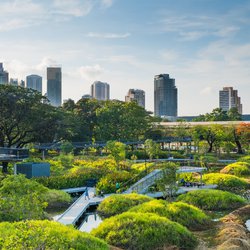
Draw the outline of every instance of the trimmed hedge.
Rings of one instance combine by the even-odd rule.
[[[199,190],[191,191],[186,194],[183,194],[177,197],[177,201],[187,202],[185,203],[191,204],[205,210],[214,210],[216,211],[233,209],[238,208],[246,204],[246,200],[239,196],[229,192],[219,190],[215,190],[203,189],[204,190]]]
[[[184,227],[177,223],[173,222],[166,218],[158,216],[159,215],[148,213],[138,213],[126,212],[119,215],[110,218],[105,220],[100,224],[98,228],[92,230],[91,234],[97,237],[105,240],[108,244],[125,249],[148,250],[155,249],[172,246],[176,246],[182,249],[194,249],[197,244],[197,241],[193,234]]]
[[[217,184],[219,189],[228,191],[237,192],[240,190],[245,189],[249,187],[249,185],[244,179],[237,177],[233,175],[217,173],[211,173],[203,175],[203,181],[207,184]]]
[[[130,194],[118,194],[112,195],[104,199],[98,207],[97,210],[100,215],[105,218],[119,214],[124,212],[128,210],[132,207],[142,203],[149,201],[153,199],[147,196],[134,193]]]
[[[77,230],[73,228],[65,226],[56,222],[48,221],[26,221],[11,223],[6,222],[0,223],[0,248],[3,249],[13,250],[24,249],[68,249],[91,250],[106,250],[110,249],[108,245],[103,241],[88,234]]]
[[[231,164],[230,164],[223,168],[220,172],[221,173],[226,174],[230,174],[238,176],[238,177],[246,175],[250,175],[250,164],[246,162],[236,162]]]
[[[129,212],[152,213],[165,217],[171,220],[179,223],[189,228],[190,229],[204,229],[204,227],[208,226],[210,222],[210,218],[202,211],[198,208],[192,205],[183,202],[179,202],[167,203],[166,201],[160,200],[154,200],[147,202],[134,207],[129,210]]]

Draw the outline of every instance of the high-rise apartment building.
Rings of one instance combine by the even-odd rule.
[[[161,75],[156,75],[154,78],[154,114],[155,116],[166,117],[177,117],[177,89],[175,85],[175,79],[171,79],[168,74],[159,74]]]
[[[109,100],[110,98],[110,87],[108,83],[106,83],[99,81],[95,81],[91,86],[91,96],[96,99],[99,100]]]
[[[136,101],[138,105],[144,108],[145,108],[145,92],[143,90],[137,89],[129,89],[127,96],[125,96],[125,101],[127,102]]]
[[[219,93],[219,106],[222,110],[227,111],[228,111],[232,108],[237,108],[238,111],[241,115],[242,113],[242,108],[241,99],[242,98],[238,97],[238,91],[233,89],[233,87],[223,87],[223,90],[220,90]]]
[[[59,67],[48,67],[47,70],[47,96],[49,100],[51,105],[56,107],[61,106],[62,102],[62,77],[61,68]]]
[[[42,77],[38,75],[28,75],[26,78],[26,87],[29,88],[39,91],[41,94],[42,92]]]
[[[9,81],[9,75],[7,71],[4,71],[3,64],[4,63],[0,63],[0,84],[7,84]]]

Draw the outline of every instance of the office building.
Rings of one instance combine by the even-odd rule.
[[[49,100],[51,105],[56,107],[61,106],[62,102],[62,77],[61,68],[59,67],[48,67],[47,70],[47,96]]]
[[[4,63],[0,63],[0,84],[7,84],[9,81],[9,75],[7,71],[4,71],[3,64]]]
[[[223,87],[223,90],[220,90],[219,93],[219,107],[224,111],[228,111],[232,108],[237,108],[238,111],[241,115],[242,113],[242,108],[241,99],[238,95],[238,91],[233,89],[233,87]]]
[[[26,81],[22,80],[19,82],[19,86],[24,88],[25,86],[25,82]]]
[[[38,75],[30,75],[26,77],[26,87],[29,88],[39,91],[41,94],[42,92],[42,77]]]
[[[164,117],[171,119],[177,117],[177,89],[175,85],[175,79],[171,79],[168,74],[159,74],[161,75],[156,75],[154,78],[154,114],[155,116]]]
[[[11,85],[18,86],[18,79],[14,78],[10,78],[10,80],[9,84]]]
[[[133,101],[137,102],[138,105],[144,108],[145,108],[145,92],[143,90],[137,89],[129,89],[127,96],[125,96],[125,102],[129,102]]]
[[[91,96],[96,99],[99,100],[109,100],[110,98],[110,87],[108,83],[106,83],[99,81],[95,81],[91,86]]]
[[[94,97],[90,96],[92,95],[86,94],[82,96],[82,99],[92,99]]]

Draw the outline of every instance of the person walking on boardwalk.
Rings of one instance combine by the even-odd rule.
[[[87,186],[84,193],[85,195],[85,201],[87,197],[89,199],[90,199],[88,189],[88,188]]]

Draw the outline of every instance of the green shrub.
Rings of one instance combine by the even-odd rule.
[[[75,171],[75,173],[70,174],[58,175],[60,176],[41,177],[33,178],[33,179],[47,187],[51,189],[64,189],[68,188],[81,187],[86,185],[87,184],[87,180],[90,179],[96,178],[97,179],[101,177],[102,173],[98,169],[90,168],[86,168],[84,169]]]
[[[250,164],[250,155],[246,155],[248,156],[241,157],[237,160],[241,162],[246,162]]]
[[[250,163],[244,162],[237,162],[230,164],[223,168],[220,172],[221,173],[226,174],[230,174],[235,175],[241,177],[239,176],[249,175],[250,173]]]
[[[215,190],[203,189],[204,190],[199,190],[191,191],[186,194],[183,194],[177,197],[177,201],[180,201],[188,203],[198,207],[205,210],[214,210],[216,211],[233,209],[237,208],[246,204],[246,200],[239,196],[229,192],[219,190]]]
[[[134,193],[131,194],[120,194],[112,195],[104,199],[98,207],[97,210],[99,214],[103,217],[108,217],[116,215],[124,212],[128,210],[132,207],[145,202],[152,200],[153,199],[147,196]]]
[[[113,193],[117,192],[115,183],[119,182],[121,187],[122,187],[122,184],[125,183],[132,178],[132,174],[127,171],[123,171],[125,170],[121,171],[115,171],[111,173],[107,174],[101,178],[98,182],[96,186],[96,190],[98,194],[99,193],[102,191],[105,193]]]
[[[51,189],[46,194],[44,198],[45,200],[48,204],[48,208],[60,207],[68,205],[71,201],[71,196],[67,193],[63,191],[59,190]]]
[[[48,189],[42,185],[34,181],[28,179],[23,175],[10,175],[5,178],[1,183],[0,194],[0,221],[15,221],[35,219],[41,219],[45,218],[44,210],[47,205],[44,198],[48,191]]]
[[[192,205],[186,204],[188,203],[179,202],[167,203],[166,201],[160,200],[153,200],[148,202],[147,202],[131,208],[128,212],[152,213],[156,213],[160,216],[166,217],[171,220],[179,223],[191,229],[204,229],[204,227],[208,226],[209,222],[209,217],[202,211],[198,208]]]
[[[197,244],[197,241],[193,234],[184,227],[177,223],[171,221],[166,218],[158,216],[159,215],[148,213],[137,213],[127,212],[110,218],[105,220],[101,223],[97,229],[92,230],[91,234],[97,237],[105,240],[108,244],[116,246],[125,249],[149,250],[172,246],[176,246],[182,249],[194,249]]]
[[[5,222],[0,224],[0,248],[3,249],[13,250],[30,249],[68,249],[91,250],[106,250],[110,249],[107,244],[103,241],[94,237],[89,234],[81,232],[73,228],[67,227],[59,223],[45,220],[46,221],[27,221],[11,223]]]
[[[233,175],[217,173],[211,173],[203,175],[203,181],[207,184],[214,184],[218,185],[218,189],[235,192],[237,193],[240,190],[248,188],[249,184],[243,179],[235,176]]]

